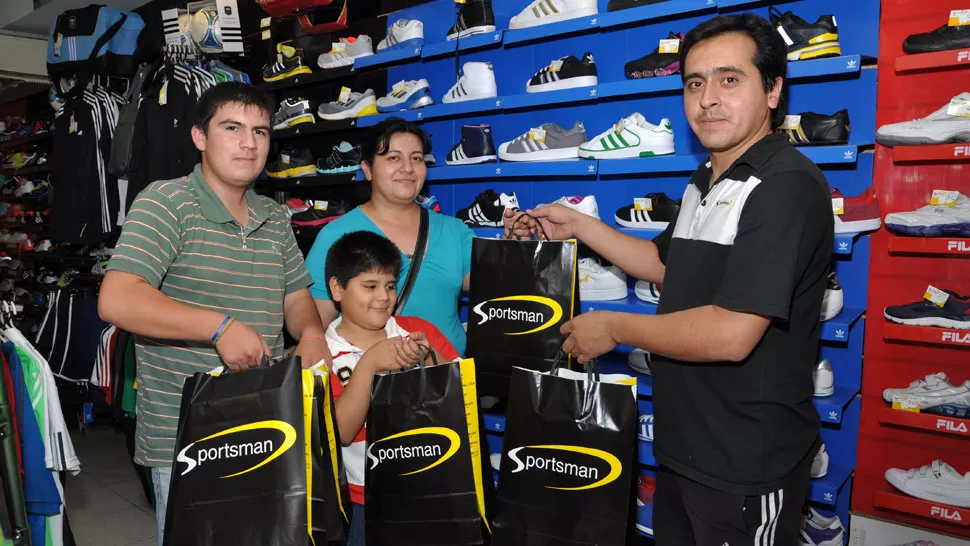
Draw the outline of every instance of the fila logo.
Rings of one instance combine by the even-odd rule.
[[[954,149],[954,157],[962,156],[966,157],[970,156],[970,146],[956,146]]]
[[[854,157],[854,151],[850,150],[846,150],[843,155],[843,158],[848,161],[852,160]]]
[[[965,50],[967,51],[961,51],[957,53],[957,62],[962,62],[970,60],[970,50]]]
[[[962,344],[970,344],[970,332],[966,333],[954,332],[950,331],[942,332],[942,341],[946,342]]]
[[[826,501],[832,501],[834,497],[832,493],[830,492],[826,492],[823,496]]]
[[[844,338],[845,336],[845,331],[841,329],[837,330],[836,329],[835,336],[838,338]]]
[[[839,415],[837,411],[834,410],[829,412],[828,416],[830,420],[837,421]]]
[[[857,61],[853,59],[849,60],[848,60],[846,64],[847,68],[852,69],[854,69],[857,65]]]
[[[849,248],[848,242],[842,240],[839,244],[839,250],[842,251],[847,251]]]
[[[947,250],[950,251],[966,252],[970,252],[970,244],[966,241],[949,241],[947,244]]]
[[[957,423],[951,420],[942,418],[937,420],[936,428],[945,430],[951,432],[968,433],[968,429],[965,423]]]
[[[931,506],[931,516],[952,521],[962,521],[962,517],[960,511],[955,509],[952,510],[945,507]]]

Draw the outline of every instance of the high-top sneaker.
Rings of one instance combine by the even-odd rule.
[[[553,61],[548,65],[536,72],[532,78],[527,82],[526,91],[532,93],[592,86],[598,84],[597,71],[595,61],[591,53],[587,52],[583,56],[581,60],[571,55]]]
[[[490,125],[463,125],[462,130],[462,140],[449,151],[446,161],[446,165],[468,165],[492,162],[496,162],[496,151],[493,143]]]
[[[450,29],[447,35],[447,40],[453,40],[479,34],[494,32],[496,29],[491,0],[470,0],[460,6],[460,11],[456,22]]]
[[[497,86],[493,66],[488,62],[466,62],[463,67],[462,74],[458,81],[442,98],[442,103],[455,103],[480,99],[493,98],[497,96]]]
[[[782,14],[777,8],[771,7],[768,12],[772,23],[787,45],[787,57],[789,61],[803,60],[841,55],[841,49],[838,40],[838,27],[834,15],[823,15],[814,23],[810,23],[789,11]]]
[[[680,57],[678,51],[661,52],[659,46],[649,54],[643,57],[626,63],[624,67],[625,74],[628,79],[636,79],[671,75],[680,73]],[[666,39],[682,42],[685,34],[671,32]]]

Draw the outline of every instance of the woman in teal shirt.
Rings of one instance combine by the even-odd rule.
[[[363,144],[362,168],[372,187],[370,200],[329,224],[318,235],[305,262],[315,283],[310,287],[325,327],[337,318],[338,312],[328,291],[324,270],[326,256],[332,244],[345,233],[362,230],[375,232],[391,240],[402,253],[402,268],[398,282],[399,295],[409,271],[418,236],[421,209],[415,200],[426,182],[427,168],[423,157],[430,152],[430,141],[422,129],[399,118],[391,118],[373,127],[375,138]],[[460,354],[464,355],[466,345],[465,332],[458,317],[458,300],[461,291],[468,289],[473,232],[458,219],[430,212],[427,248],[411,293],[400,314],[422,318],[432,323],[445,335]]]

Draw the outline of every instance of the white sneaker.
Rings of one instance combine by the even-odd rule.
[[[844,527],[838,515],[834,515],[830,517],[825,517],[813,508],[809,508],[809,512],[806,514],[805,523],[800,532],[800,540],[799,542],[801,546],[842,546],[844,542]]]
[[[661,287],[660,285],[647,281],[642,280],[638,280],[635,286],[635,295],[641,300],[649,303],[658,304],[660,299]]]
[[[834,374],[831,365],[827,359],[822,359],[816,366],[813,372],[814,392],[814,397],[826,397],[834,394]]]
[[[580,17],[594,15],[598,13],[596,0],[534,0],[517,15],[510,19],[509,29],[523,29],[567,20]]]
[[[376,103],[379,112],[383,113],[421,108],[433,104],[430,87],[426,79],[422,78],[417,80],[403,80],[395,84],[387,95],[378,99]]]
[[[829,462],[829,457],[824,442],[814,457],[810,473],[811,479],[816,479],[824,477],[827,473]]]
[[[961,385],[952,385],[946,374],[940,372],[928,375],[924,379],[913,381],[907,388],[899,389],[884,389],[883,398],[886,402],[905,401],[917,404],[920,410],[945,415],[959,417],[966,417],[970,412],[970,381],[965,382]]]
[[[905,235],[929,237],[956,236],[970,237],[970,198],[960,193],[954,206],[944,206],[928,205],[912,211],[892,213],[885,216],[885,225],[889,231]]]
[[[842,311],[844,304],[844,296],[843,291],[834,271],[829,273],[827,280],[827,285],[823,296],[823,300],[820,313],[820,321],[827,321],[835,317]]]
[[[667,118],[662,119],[657,125],[650,124],[640,113],[634,113],[628,117],[621,120],[614,126],[583,144],[579,148],[578,153],[580,157],[597,160],[626,158],[649,157],[674,154],[675,150],[674,145],[674,135],[670,122]]]
[[[583,258],[578,261],[580,296],[581,301],[604,301],[622,299],[627,296],[626,275],[615,266],[603,267],[597,258]]]
[[[886,146],[903,145],[938,144],[953,142],[970,142],[970,118],[947,114],[948,102],[938,110],[923,118],[910,121],[885,125],[877,130],[876,141]],[[955,96],[954,100],[970,101],[970,92],[965,92]]]
[[[970,475],[962,475],[945,462],[938,459],[928,465],[908,470],[893,468],[888,469],[885,473],[886,480],[892,485],[904,493],[931,502],[938,502],[964,508],[970,508]]]
[[[589,195],[585,197],[575,196],[565,196],[554,202],[554,204],[558,204],[595,218],[600,219],[597,201],[594,195]]]
[[[423,23],[418,20],[399,19],[395,23],[388,27],[387,36],[377,44],[377,52],[400,50],[413,46],[423,45],[424,41]]]
[[[452,86],[442,99],[445,104],[497,97],[497,86],[492,62],[466,62],[462,69],[462,74],[457,83]]]
[[[645,375],[651,375],[650,365],[651,361],[651,354],[648,352],[641,349],[635,349],[628,355],[628,363],[633,370]]]
[[[321,54],[318,58],[318,67],[325,69],[333,69],[353,65],[354,60],[358,58],[373,55],[373,46],[371,38],[366,35],[360,35],[357,37],[340,38],[339,41],[334,43],[334,47],[329,53]]]
[[[491,468],[495,471],[500,471],[501,453],[493,453],[489,455]]]

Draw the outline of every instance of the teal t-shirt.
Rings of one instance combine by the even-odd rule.
[[[460,354],[465,355],[466,336],[458,315],[458,302],[463,280],[470,270],[473,233],[464,223],[456,218],[430,212],[429,223],[428,246],[416,281],[402,314],[421,318],[430,322],[442,332]],[[311,295],[316,299],[331,300],[325,276],[325,266],[327,253],[334,242],[343,235],[355,231],[370,231],[386,237],[380,228],[358,207],[326,226],[318,235],[305,261],[314,282],[310,289]],[[402,288],[411,264],[410,259],[402,253],[402,267],[398,282],[398,290]]]

